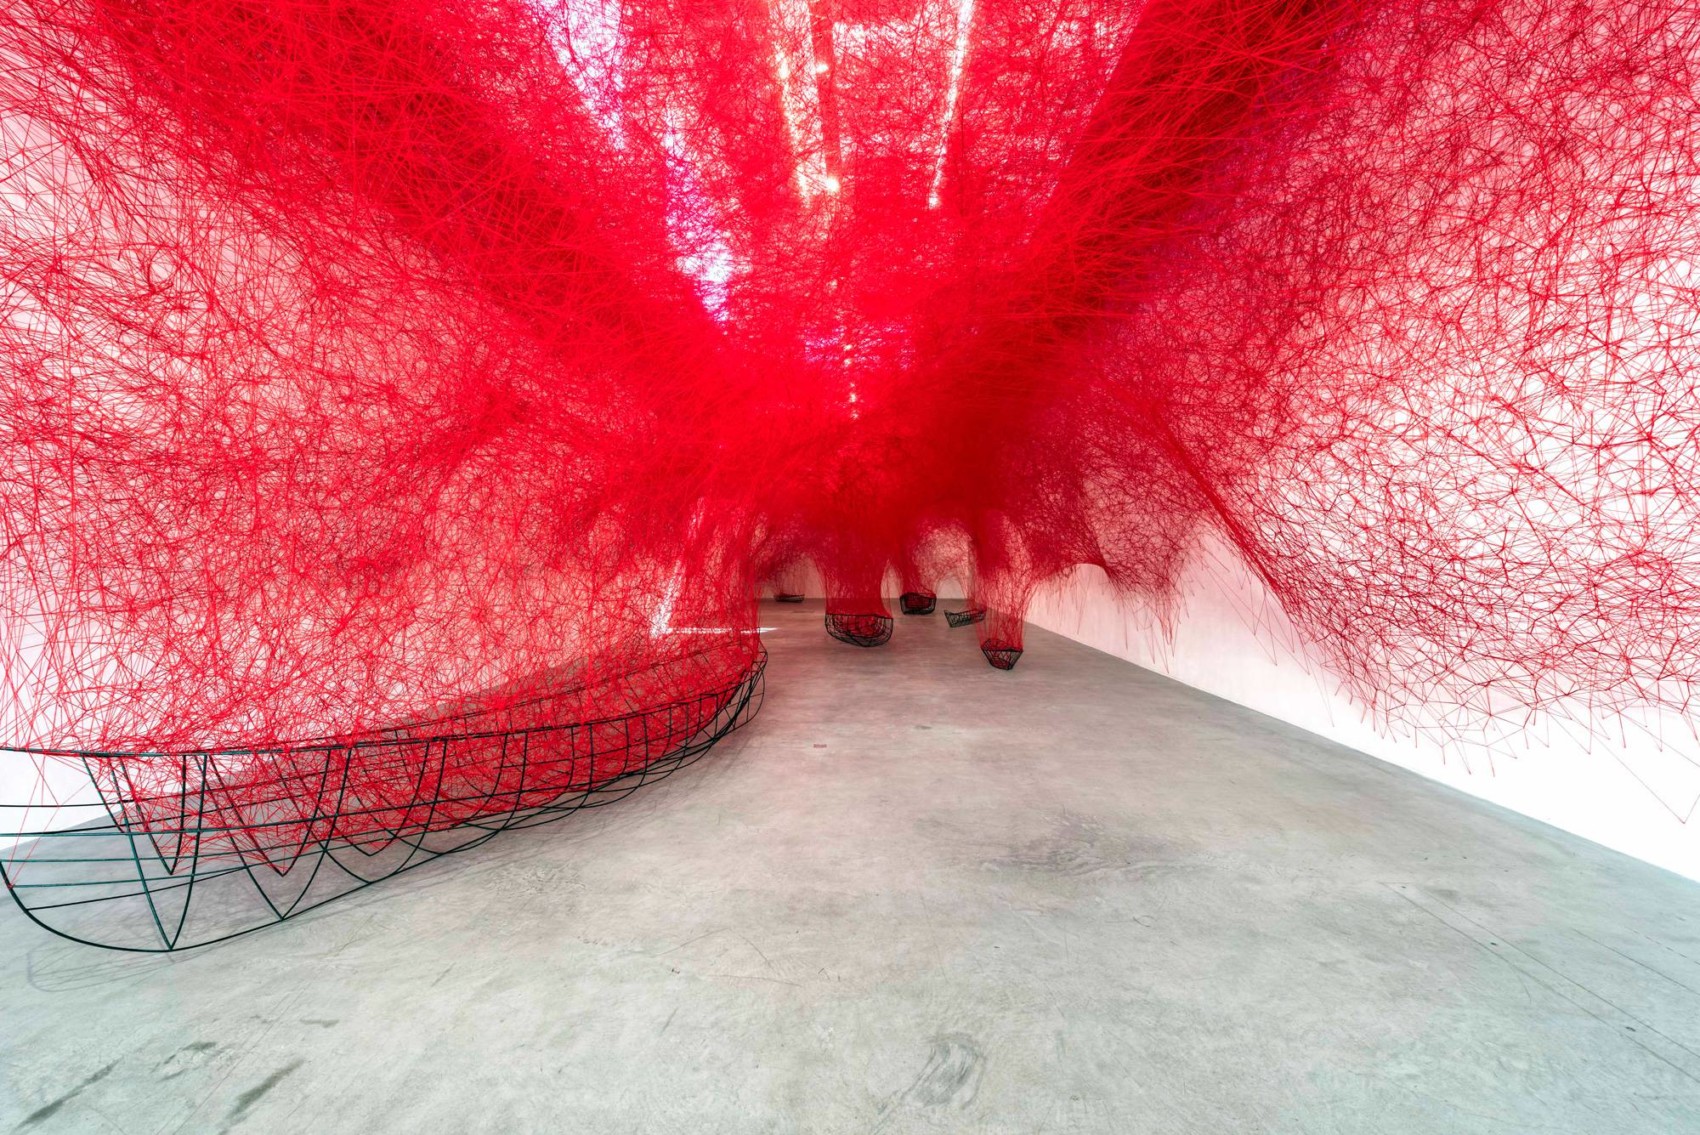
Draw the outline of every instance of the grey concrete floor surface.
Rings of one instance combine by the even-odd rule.
[[[755,723],[699,763],[619,804],[499,839],[246,938],[172,957],[112,954],[53,939],[8,907],[0,915],[0,1131],[31,1132],[742,1132],[1671,1133],[1700,1129],[1700,886],[1038,630],[1013,674],[987,668],[969,630],[947,631],[942,616],[902,618],[890,646],[862,651],[827,639],[817,604],[763,607],[771,656],[767,703]]]

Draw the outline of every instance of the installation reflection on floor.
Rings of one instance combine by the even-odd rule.
[[[901,618],[889,646],[865,651],[828,640],[816,604],[762,606],[771,658],[766,705],[753,725],[691,768],[621,803],[453,856],[277,928],[174,957],[110,954],[50,938],[7,906],[0,919],[0,1131],[624,1132],[1496,1132],[1657,1133],[1700,1130],[1700,887],[1037,629],[1013,674],[989,669],[970,629],[948,631],[942,616]]]

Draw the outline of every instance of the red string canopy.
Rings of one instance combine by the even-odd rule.
[[[1700,399],[1696,399],[1697,13],[1671,0],[513,0],[13,0],[0,17],[0,499],[6,739],[19,747],[174,753],[357,737],[446,714],[504,713],[555,690],[574,721],[619,717],[722,688],[752,667],[757,588],[818,567],[840,628],[879,628],[887,570],[916,595],[965,580],[989,657],[1012,660],[1033,589],[1076,564],[1098,564],[1121,592],[1161,601],[1203,539],[1226,541],[1353,692],[1397,716],[1402,709],[1687,708],[1700,667]]]

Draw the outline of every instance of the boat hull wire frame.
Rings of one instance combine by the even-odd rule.
[[[828,612],[825,617],[825,625],[829,635],[836,640],[850,645],[867,648],[877,647],[889,641],[893,634],[894,621],[890,615],[871,613],[852,613]]]
[[[502,730],[465,729],[436,735],[311,744],[285,749],[171,755],[33,751],[30,755],[80,766],[94,784],[105,819],[56,831],[7,831],[6,816],[32,806],[0,802],[0,876],[22,913],[53,934],[87,945],[134,952],[171,952],[218,942],[281,922],[435,859],[481,845],[501,832],[531,827],[613,802],[692,763],[755,715],[764,693],[765,650],[759,646],[712,687],[679,700],[618,716]],[[167,796],[131,793],[131,762],[175,762],[180,790]],[[273,799],[235,804],[224,790],[234,775],[259,764],[278,780]],[[399,778],[413,787],[400,798],[361,801],[360,783],[394,785]]]
[[[948,627],[955,629],[983,622],[987,616],[987,608],[972,606],[959,611],[945,611]]]

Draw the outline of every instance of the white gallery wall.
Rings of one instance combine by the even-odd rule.
[[[1700,752],[1695,721],[1669,713],[1588,721],[1554,719],[1520,722],[1448,742],[1375,723],[1364,707],[1351,701],[1297,638],[1261,585],[1224,547],[1210,546],[1195,557],[1185,576],[1169,642],[1149,610],[1117,600],[1101,570],[1084,565],[1040,590],[1027,621],[1324,737],[1690,878],[1700,879]]]

